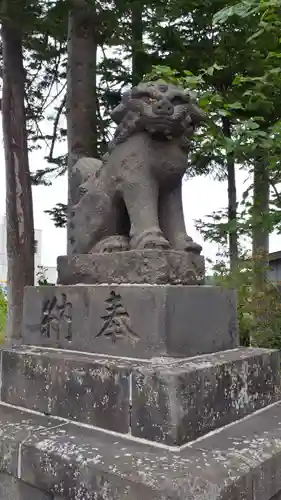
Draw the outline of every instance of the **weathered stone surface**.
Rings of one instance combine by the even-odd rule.
[[[24,442],[14,439],[20,449],[21,479],[39,489],[62,497],[67,500],[92,500],[96,498],[106,498],[112,500],[127,498],[134,500],[208,500],[269,500],[281,490],[281,405],[278,403],[218,432],[179,449],[153,446],[101,432],[84,429],[68,424],[55,429],[52,421],[49,431],[43,428],[41,434],[31,432],[38,425],[30,423],[31,431]],[[23,420],[34,420],[36,416],[10,409],[3,414],[3,407],[0,403],[0,432],[2,441],[9,445],[13,428],[16,437]],[[5,432],[9,424],[10,428],[9,435]]]
[[[102,161],[98,159],[89,157],[78,158],[77,156],[77,161],[73,166],[71,170],[71,175],[70,186],[71,190],[70,197],[72,204],[78,203],[80,198],[83,193],[83,187],[87,181],[97,175],[102,166]]]
[[[92,356],[64,353],[53,351],[43,351],[19,347],[11,350],[2,350],[2,400],[7,403],[38,411],[43,413],[79,421],[88,424],[124,433],[129,432],[129,368],[121,360],[101,359]]]
[[[239,349],[213,355],[201,356],[196,358],[176,361],[175,359],[163,358],[141,366],[133,368],[132,387],[132,435],[173,445],[181,445],[219,427],[226,425],[279,400],[280,396],[280,352],[254,348],[256,349]]]
[[[23,346],[10,349],[5,349],[2,353],[2,401],[13,405],[123,433],[131,432],[134,436],[171,445],[180,445],[243,417],[280,399],[279,352],[262,349],[242,348],[220,353],[196,357],[191,359],[157,358],[149,360],[129,360],[40,348]]]
[[[117,125],[113,140],[109,146],[109,153],[101,168],[96,166],[93,159],[91,167],[89,158],[79,160],[79,165],[74,168],[75,174],[71,172],[70,195],[73,204],[69,213],[68,236],[70,253],[81,254],[137,249],[164,249],[171,248],[182,251],[194,250],[200,254],[201,248],[186,234],[181,197],[181,182],[187,166],[186,157],[190,147],[190,139],[196,127],[205,117],[205,113],[200,109],[193,96],[187,91],[173,85],[152,82],[140,84],[124,94],[121,103],[112,111],[112,118]],[[84,183],[77,188],[79,177]],[[89,176],[91,169],[94,173]]]
[[[3,406],[0,402],[0,472],[5,472],[15,477],[21,477],[21,470],[18,469],[21,467],[21,461],[19,457],[20,445],[31,435],[35,438],[40,431],[42,436],[46,433],[48,428],[53,427],[57,428],[63,423],[55,418],[51,419],[42,415],[33,415]]]
[[[25,483],[20,480],[6,474],[0,473],[0,500],[54,500],[52,494],[47,494]]]
[[[238,340],[235,292],[220,287],[152,285],[77,285],[73,286],[51,286],[26,287],[24,301],[23,326],[23,342],[27,344],[38,345],[122,356],[145,358],[164,355],[183,357],[230,349],[237,346]]]
[[[281,491],[275,495],[273,496],[271,500],[280,500],[281,498]]]
[[[153,250],[136,250],[124,252],[100,253],[68,256],[60,256],[57,263],[58,277],[58,283],[66,285],[81,284],[109,284],[113,283],[118,284],[127,283],[140,284],[180,284],[191,285],[203,283],[205,274],[204,257],[197,253],[189,252],[166,250],[167,251]]]

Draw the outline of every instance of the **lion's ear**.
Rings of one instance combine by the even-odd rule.
[[[126,110],[123,104],[121,103],[116,107],[114,108],[111,114],[111,117],[114,122],[118,125],[121,123],[126,113]]]
[[[191,91],[188,89],[184,89],[183,92],[183,97],[186,103],[190,103],[195,97],[195,94]]]
[[[114,122],[118,125],[121,123],[125,116],[127,112],[127,104],[130,99],[131,95],[131,91],[128,91],[123,94],[122,99],[119,105],[115,107],[111,113],[111,117]]]

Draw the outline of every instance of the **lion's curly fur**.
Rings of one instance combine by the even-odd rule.
[[[174,113],[174,120],[176,121],[182,111],[186,111],[187,115],[187,119],[193,127],[199,124],[204,118],[204,114],[198,106],[195,97],[191,92],[174,85],[165,83],[161,82],[152,82],[142,83],[123,94],[120,104],[113,110],[111,116],[117,127],[112,141],[109,146],[110,152],[118,143],[122,142],[135,132],[140,132],[146,130],[146,124],[147,120],[151,115],[150,111],[152,102],[160,99],[164,96],[171,101],[178,99],[181,103],[179,111]],[[187,130],[182,129],[182,145],[186,148]],[[190,134],[192,135],[194,128],[193,128]]]

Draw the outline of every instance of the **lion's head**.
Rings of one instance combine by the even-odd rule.
[[[205,115],[198,105],[194,96],[189,91],[185,90],[180,87],[162,82],[148,82],[146,83],[141,83],[124,94],[120,103],[113,111],[111,116],[117,127],[111,147],[123,141],[134,132],[146,131],[152,136],[161,140],[168,140],[178,137],[183,137],[188,138],[192,136],[197,125],[204,119]]]

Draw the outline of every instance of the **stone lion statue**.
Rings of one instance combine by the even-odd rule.
[[[122,251],[133,249],[173,249],[200,253],[201,249],[186,233],[182,207],[181,188],[182,179],[187,167],[187,155],[191,138],[197,125],[204,119],[204,114],[191,94],[176,86],[160,82],[140,84],[123,95],[121,103],[112,111],[112,118],[117,126],[107,157],[103,163],[95,159],[83,158],[78,161],[75,167],[83,181],[79,189],[79,199],[76,205],[72,207],[69,224],[69,236],[73,254]]]

